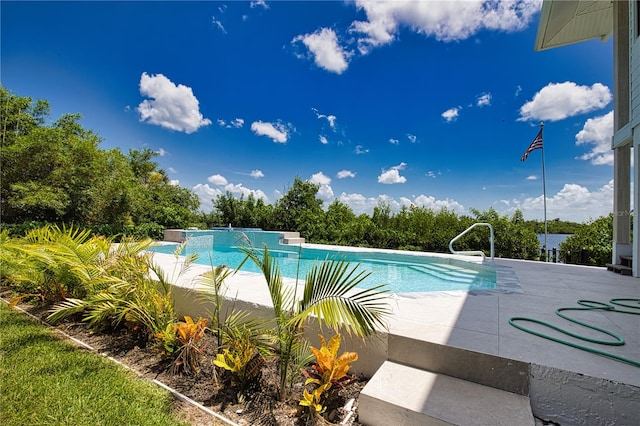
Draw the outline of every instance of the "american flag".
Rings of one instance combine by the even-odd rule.
[[[540,149],[543,148],[543,142],[542,129],[540,129],[540,130],[528,148],[524,153],[521,158],[521,161],[525,161],[531,152],[536,149]]]

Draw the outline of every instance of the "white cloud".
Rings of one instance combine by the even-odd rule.
[[[165,128],[190,134],[196,131],[201,127],[212,124],[210,120],[203,117],[199,110],[199,103],[191,88],[180,84],[176,85],[162,74],[152,75],[142,72],[139,88],[141,95],[152,99],[146,99],[138,105],[137,110],[140,115],[140,121],[145,121]]]
[[[325,136],[321,135],[319,135],[319,141],[323,144],[328,144],[329,141],[328,140]]]
[[[426,176],[433,178],[436,178],[436,173],[432,171],[428,171],[426,174]],[[439,172],[438,174],[440,174]]]
[[[320,185],[329,185],[331,182],[331,178],[330,178],[322,173],[323,172],[319,172],[314,174],[313,174],[309,180],[312,183]]]
[[[158,151],[155,152],[161,157],[165,156],[167,153],[167,151],[162,148],[159,148]]]
[[[179,180],[170,180],[169,183],[170,185],[175,186],[179,186]]]
[[[281,123],[273,123],[258,121],[252,123],[251,130],[257,135],[270,137],[274,142],[281,143],[286,143],[288,139],[289,135],[289,131],[287,127]]]
[[[403,170],[405,169],[407,164],[405,162],[401,162],[399,165],[391,167],[391,169],[396,170]]]
[[[483,29],[507,31],[515,31],[525,29],[539,10],[541,5],[541,0],[506,1],[502,2],[485,0],[451,1],[413,1],[409,2],[356,0],[357,8],[365,11],[367,21],[356,21],[351,24],[350,32],[363,35],[358,39],[358,46],[361,53],[366,54],[373,48],[394,42],[398,33],[399,27],[408,27],[413,31],[443,41],[451,41],[467,39]]]
[[[264,175],[262,171],[258,169],[251,171],[250,176],[256,179],[258,179],[264,177]]]
[[[220,175],[212,175],[207,180],[217,186],[213,188],[207,184],[197,184],[192,189],[199,198],[201,203],[201,209],[204,211],[211,211],[213,207],[212,201],[220,195],[224,195],[227,191],[238,197],[243,196],[246,198],[251,194],[257,199],[263,199],[266,204],[269,200],[265,193],[261,190],[253,190],[245,187],[241,184],[236,184],[228,183],[226,179]]]
[[[336,123],[337,117],[334,115],[327,115],[319,113],[317,109],[312,107],[312,111],[317,115],[315,116],[319,119],[326,119],[329,125],[333,131],[336,131]]]
[[[269,9],[269,7],[265,0],[252,0],[250,3],[250,7],[253,8],[257,7],[261,7],[265,9]]]
[[[357,145],[354,151],[356,155],[365,154],[369,152],[369,149],[365,149],[362,145]]]
[[[400,197],[399,201],[387,195],[383,194],[376,197],[367,197],[358,193],[343,193],[338,197],[339,201],[349,206],[355,214],[361,214],[363,213],[371,215],[374,208],[382,202],[389,205],[392,211],[397,212],[403,206],[409,206],[413,205],[433,209],[438,211],[444,208],[455,211],[459,214],[465,214],[465,207],[457,201],[449,199],[443,200],[439,200],[432,196],[420,195],[411,199],[404,197]]]
[[[400,171],[405,169],[406,163],[403,162],[398,165],[392,167],[388,170],[383,172],[378,178],[378,183],[389,184],[405,183],[407,180],[404,176],[400,176]]]
[[[491,106],[492,96],[490,93],[486,93],[481,95],[477,98],[476,104],[478,107]]]
[[[378,178],[378,183],[388,184],[392,184],[405,183],[407,179],[403,176],[400,175],[398,170],[389,170],[382,173]]]
[[[234,184],[230,183],[224,186],[225,191],[230,192],[239,196],[244,196],[245,200],[249,195],[253,195],[255,199],[263,199],[266,204],[269,200],[265,193],[261,190],[253,190],[245,187],[241,184]]]
[[[213,201],[218,195],[223,195],[223,191],[217,188],[213,188],[206,184],[198,184],[192,187],[192,191],[199,197],[201,206],[199,207],[204,211],[211,211],[213,207]]]
[[[547,196],[547,216],[552,218],[559,217],[564,220],[582,222],[609,214],[613,208],[613,179],[594,191],[575,183],[565,184],[561,190],[555,194]],[[512,214],[517,209],[521,210],[525,217],[543,220],[543,195],[536,197],[509,200],[505,214]]]
[[[417,140],[417,136],[416,136],[412,134],[408,134],[406,135],[408,139],[411,143],[415,143]]]
[[[218,119],[217,122],[220,127],[231,128],[242,128],[244,124],[244,119],[240,118],[235,118],[227,123],[226,121],[222,119]]]
[[[226,178],[219,174],[214,174],[216,175],[209,176],[207,180],[208,180],[208,182],[212,183],[217,186],[222,186],[227,185],[228,182]]]
[[[457,119],[459,115],[459,111],[461,110],[461,107],[455,107],[447,110],[440,115],[443,117],[448,123]]]
[[[389,141],[389,143],[396,145],[400,144],[398,139],[390,138]]]
[[[406,205],[407,207],[414,205],[419,207],[423,207],[437,211],[438,211],[444,208],[454,211],[458,213],[464,213],[465,209],[463,205],[458,202],[458,201],[450,199],[442,200],[438,200],[432,196],[420,195],[411,200],[405,197],[400,198],[402,205]]]
[[[326,202],[331,202],[334,198],[334,194],[332,189],[330,185],[332,179],[325,175],[321,171],[312,175],[309,181],[314,184],[319,185],[318,194],[319,198]]]
[[[171,173],[177,173],[176,169],[172,167],[168,167],[167,170]]]
[[[613,165],[614,156],[611,147],[611,139],[613,135],[613,110],[605,115],[588,119],[583,128],[576,136],[576,145],[593,145],[590,151],[577,158],[584,160],[590,160],[593,165]]]
[[[522,88],[519,84],[516,88],[514,95],[516,97],[518,97],[522,90]]]
[[[341,202],[349,206],[355,214],[364,214],[362,213],[370,214],[373,210],[377,203],[377,199],[371,198],[366,197],[361,194],[355,193],[348,194],[343,192],[338,198],[340,202]]]
[[[536,180],[539,178],[535,175],[529,175],[531,176],[527,176],[526,180]]]
[[[351,178],[355,178],[356,174],[353,172],[345,169],[343,170],[342,170],[337,173],[337,177],[338,179]]]
[[[222,32],[226,34],[227,32],[221,20],[212,15],[212,23]]]
[[[333,29],[327,28],[322,28],[313,33],[296,36],[292,41],[292,43],[302,42],[307,47],[314,57],[316,65],[328,71],[338,74],[344,73],[348,66],[348,60],[351,54],[343,49],[338,43],[337,35]]]
[[[550,83],[535,94],[532,100],[524,104],[520,109],[520,114],[519,121],[543,120],[555,121],[585,113],[601,109],[610,103],[612,99],[612,95],[608,87],[600,83],[596,83],[591,86],[579,86],[573,82],[565,82],[563,83]]]

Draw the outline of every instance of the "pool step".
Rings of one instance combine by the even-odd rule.
[[[476,271],[465,270],[458,267],[444,264],[423,264],[419,265],[410,266],[414,269],[443,281],[453,283],[459,283],[467,285],[478,282],[480,274]]]
[[[305,241],[304,238],[301,238],[299,232],[281,232],[280,235],[280,244],[289,245],[293,245],[304,244]]]
[[[504,391],[452,377],[404,365],[387,360],[373,376],[359,395],[359,422],[370,426],[385,425],[400,425],[407,426],[431,424],[438,425],[477,425],[534,426],[535,423],[528,397]]]
[[[422,264],[410,266],[414,269],[428,274],[444,280],[465,282],[472,281],[477,277],[478,273],[466,270],[462,270],[458,267],[439,264]]]

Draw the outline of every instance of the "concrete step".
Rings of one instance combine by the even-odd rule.
[[[458,348],[447,343],[432,342],[397,334],[390,334],[388,344],[388,360],[397,363],[428,371],[445,375],[521,395],[529,395],[530,365],[525,362],[467,349]]]
[[[304,238],[283,238],[282,240],[282,244],[287,244],[291,245],[304,244],[305,241]]]
[[[406,426],[421,425],[453,425],[534,426],[535,422],[527,396],[519,395],[444,375],[434,373],[392,362],[387,360],[378,370],[360,393],[358,410],[360,423],[373,426],[401,425]]]
[[[283,244],[288,245],[286,244],[293,245],[304,244],[305,241],[304,238],[301,238],[299,232],[291,232],[287,231],[285,232],[281,232],[280,235],[280,243]]]
[[[299,232],[295,232],[285,231],[280,233],[280,237],[281,239],[294,238],[299,238],[300,236]]]
[[[616,273],[620,273],[622,275],[632,275],[632,268],[628,266],[626,266],[619,264],[610,264],[608,263],[604,266],[606,266],[608,271],[612,271]]]
[[[622,266],[631,267],[632,267],[632,261],[633,257],[631,256],[620,256],[620,259]]]

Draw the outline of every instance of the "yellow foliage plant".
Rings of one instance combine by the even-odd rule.
[[[341,338],[340,334],[336,334],[327,343],[322,335],[319,336],[321,344],[321,348],[310,347],[315,357],[315,362],[310,369],[302,370],[306,378],[305,385],[315,385],[316,387],[310,392],[305,388],[303,394],[303,398],[300,402],[300,405],[309,407],[312,412],[320,414],[324,412],[327,408],[322,404],[326,399],[326,393],[333,387],[337,385],[343,386],[351,382],[352,378],[348,374],[350,367],[350,363],[357,361],[359,355],[354,352],[344,352],[338,357],[338,351],[341,342]]]
[[[193,374],[198,371],[200,364],[200,357],[203,353],[201,341],[206,331],[207,318],[200,318],[195,323],[190,316],[185,316],[185,322],[179,322],[173,326],[175,330],[175,337],[177,342],[178,348],[176,352],[176,357],[173,363],[173,370],[174,374],[182,370],[187,374]]]

